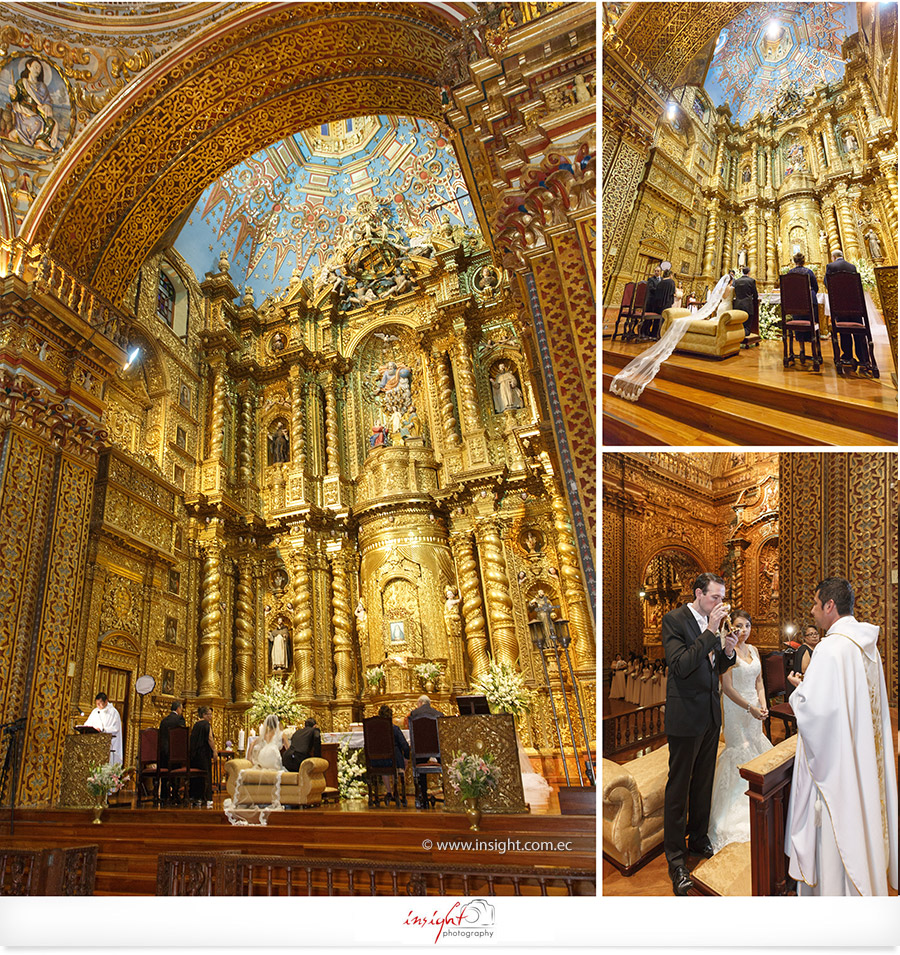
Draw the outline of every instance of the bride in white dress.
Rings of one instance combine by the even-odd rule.
[[[259,736],[253,738],[247,749],[247,758],[252,764],[251,770],[273,770],[276,774],[273,779],[270,799],[265,806],[256,806],[244,798],[244,775],[251,769],[240,769],[235,782],[234,797],[225,800],[224,809],[226,816],[233,825],[266,825],[269,814],[284,809],[280,801],[281,781],[284,770],[281,754],[282,740],[282,730],[278,716],[274,714],[269,714],[259,728]],[[260,787],[258,782],[253,784]]]
[[[260,736],[262,740],[262,746],[255,753],[252,760],[256,768],[280,771],[284,769],[281,756],[282,732],[278,716],[274,714],[269,714],[260,728]]]
[[[725,274],[711,292],[705,305],[697,312],[685,317],[674,319],[663,336],[626,366],[613,380],[610,386],[611,393],[636,403],[646,386],[654,379],[664,361],[668,359],[688,330],[691,323],[700,320],[709,320],[717,317],[732,307],[734,290],[731,275]]]
[[[737,661],[722,676],[725,748],[717,761],[710,812],[709,839],[715,852],[732,843],[750,842],[750,803],[746,792],[749,784],[740,775],[738,767],[772,748],[772,744],[763,734],[763,725],[767,712],[759,652],[747,642],[751,629],[751,618],[744,610],[732,613],[732,620],[739,639],[736,649]]]

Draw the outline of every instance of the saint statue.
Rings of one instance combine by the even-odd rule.
[[[460,634],[462,626],[462,621],[459,606],[462,601],[457,589],[447,584],[444,591],[446,597],[443,615],[448,636],[453,637]]]
[[[288,668],[287,643],[288,630],[282,625],[270,632],[268,637],[270,645],[272,667],[276,670],[283,670]]]
[[[542,624],[546,639],[549,641],[552,633],[552,620],[555,618],[554,607],[542,588],[538,592],[537,597],[531,600],[528,605],[536,617]]]
[[[283,422],[278,422],[275,432],[269,436],[269,464],[288,463],[290,458],[289,438],[285,426]]]
[[[875,261],[879,260],[883,258],[883,251],[877,235],[874,230],[870,229],[865,238],[870,257]]]
[[[739,250],[738,257],[738,266],[743,267],[747,265],[747,250],[744,246]]]
[[[850,153],[858,150],[858,143],[852,131],[848,129],[845,131],[844,138],[844,143],[846,152]]]
[[[363,635],[366,631],[367,621],[367,612],[361,598],[360,598],[354,611],[354,614],[357,619],[357,628],[359,633]]]
[[[495,411],[499,413],[524,407],[523,397],[516,374],[509,368],[505,362],[501,362],[498,367],[498,374],[491,381]]]

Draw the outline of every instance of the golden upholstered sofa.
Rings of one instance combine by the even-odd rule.
[[[667,744],[662,747],[621,765],[607,759],[602,759],[603,811],[603,825],[602,840],[603,855],[628,877],[650,859],[663,840],[664,793],[668,775],[669,750]],[[724,740],[719,740],[719,755],[724,748]]]
[[[311,757],[302,762],[297,772],[284,772],[281,776],[280,801],[282,805],[310,806],[320,804],[326,784],[325,775],[328,765],[326,759]],[[267,805],[272,803],[277,773],[273,770],[255,769],[250,761],[245,759],[233,759],[226,764],[226,790],[234,802],[236,781],[239,773],[244,769],[239,796],[240,802],[235,802],[235,806]]]
[[[740,310],[728,310],[716,318],[708,320],[694,320],[675,350],[721,359],[738,353],[744,337],[744,324],[748,319],[747,313]],[[662,335],[666,332],[675,318],[687,317],[691,314],[689,310],[680,308],[668,308],[663,313]]]

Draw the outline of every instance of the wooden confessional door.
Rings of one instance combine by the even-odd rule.
[[[122,724],[122,748],[123,754],[127,752],[128,703],[131,678],[131,671],[108,666],[100,665],[98,669],[98,691],[106,692],[110,704],[114,705],[120,716]]]

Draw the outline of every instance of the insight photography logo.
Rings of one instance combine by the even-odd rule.
[[[493,933],[492,929],[495,923],[495,907],[484,899],[474,899],[467,902],[455,902],[443,913],[436,908],[430,915],[418,914],[411,909],[403,924],[416,927],[432,927],[437,929],[434,939],[435,944],[442,938],[491,938]]]

